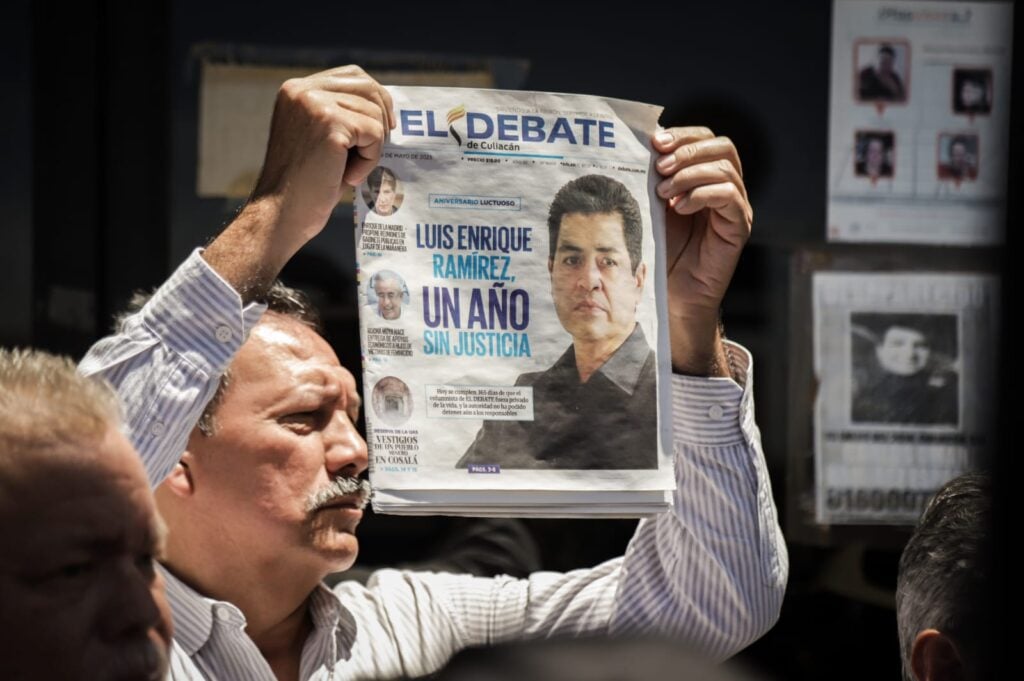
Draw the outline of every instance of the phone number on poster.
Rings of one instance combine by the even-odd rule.
[[[922,511],[927,500],[934,494],[935,490],[879,489],[871,489],[831,488],[826,490],[826,506],[829,511],[913,512],[918,513]]]

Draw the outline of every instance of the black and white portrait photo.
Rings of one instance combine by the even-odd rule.
[[[880,423],[914,425],[957,425],[959,410],[959,368],[958,317],[954,314],[936,314],[850,313],[852,378],[851,385],[851,419],[853,423]]]
[[[986,115],[991,113],[992,105],[992,68],[956,68],[953,72],[953,109],[956,114],[977,115]]]
[[[867,39],[858,42],[855,48],[856,88],[857,101],[872,102],[902,103],[908,99],[908,79],[910,52],[910,44],[906,41],[880,41],[872,39]]]

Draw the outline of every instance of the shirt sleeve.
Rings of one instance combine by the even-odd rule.
[[[673,512],[642,522],[625,556],[622,579],[611,624],[612,634],[634,634],[651,631],[688,641],[712,658],[723,659],[734,654],[766,632],[778,618],[788,574],[788,558],[773,499],[758,428],[754,420],[752,359],[746,350],[732,343],[730,349],[740,373],[746,375],[743,389],[731,379],[673,376],[673,416],[677,487],[673,500]]]
[[[126,433],[140,455],[152,486],[159,485],[176,464],[185,448],[189,435],[218,386],[225,369],[265,310],[265,305],[251,304],[243,308],[240,295],[202,259],[198,248],[166,281],[139,312],[127,318],[114,335],[102,339],[92,346],[78,366],[82,374],[103,377],[116,389],[121,402]]]
[[[677,484],[672,511],[641,522],[624,556],[591,568],[565,573],[539,572],[524,580],[421,574],[388,570],[377,573],[370,584],[380,609],[376,616],[385,619],[399,647],[414,646],[401,654],[403,659],[442,660],[462,647],[524,637],[590,634],[636,635],[655,634],[681,640],[716,660],[731,656],[766,632],[778,618],[788,573],[788,560],[772,496],[759,434],[753,415],[751,358],[743,348],[732,345],[738,371],[746,375],[743,389],[732,379],[673,377],[673,423]],[[431,672],[429,665],[409,671]]]

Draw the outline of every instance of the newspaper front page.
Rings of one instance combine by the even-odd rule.
[[[378,166],[357,193],[357,248],[366,412],[375,508],[391,512],[570,515],[598,512],[629,514],[662,508],[673,484],[669,432],[667,327],[659,323],[659,307],[664,305],[663,257],[664,211],[655,194],[650,142],[661,108],[649,105],[587,96],[453,88],[390,87],[398,120]]]
[[[816,519],[825,524],[915,524],[926,502],[944,482],[973,467],[991,443],[995,398],[995,354],[999,309],[996,279],[990,275],[932,274],[817,273],[813,279],[815,371],[819,384],[815,408],[815,435]]]

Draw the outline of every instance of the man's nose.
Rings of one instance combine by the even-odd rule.
[[[115,568],[107,581],[103,614],[98,625],[101,635],[106,641],[117,641],[141,635],[145,636],[150,628],[157,626],[161,618],[160,610],[155,602],[152,590],[155,566],[149,564],[140,565],[140,558],[133,556],[125,556],[117,559]]]
[[[579,275],[579,286],[588,290],[592,290],[600,288],[602,282],[600,269],[596,259],[587,259],[583,261]]]
[[[329,473],[333,475],[344,475],[355,477],[364,471],[368,465],[368,452],[366,443],[347,414],[344,410],[336,410],[324,433],[324,440],[326,464]]]

